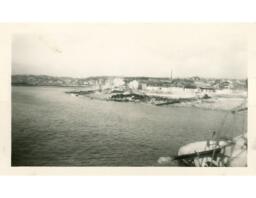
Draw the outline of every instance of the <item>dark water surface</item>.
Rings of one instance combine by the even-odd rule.
[[[94,100],[84,97],[73,97],[64,93],[70,88],[38,87],[12,87],[12,165],[15,166],[154,166],[159,157],[175,155],[180,147],[184,144],[209,138],[213,130],[220,131],[226,136],[234,136],[240,134],[242,130],[242,124],[245,118],[245,114],[240,114],[234,118],[231,114],[221,128],[221,123],[226,113],[221,111],[204,110],[191,107],[159,107],[146,104],[123,103]]]

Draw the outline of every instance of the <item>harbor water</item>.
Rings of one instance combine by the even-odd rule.
[[[177,154],[179,147],[190,142],[210,139],[213,130],[225,137],[233,137],[242,133],[244,129],[243,123],[246,123],[246,113],[242,112],[236,115],[229,114],[226,117],[226,111],[217,111],[201,109],[193,107],[154,106],[149,104],[137,103],[126,103],[91,99],[83,96],[77,97],[64,93],[73,89],[71,88],[47,87],[20,87],[12,87],[12,166],[157,166],[157,159],[162,156],[171,156]],[[223,121],[224,117],[228,118]]]

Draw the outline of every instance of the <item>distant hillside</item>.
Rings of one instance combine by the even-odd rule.
[[[55,77],[44,75],[13,75],[12,78],[12,85],[21,86],[82,86],[86,85],[84,83],[88,81],[84,78],[80,78],[62,77]]]
[[[191,88],[195,87],[199,84],[203,86],[205,85],[214,87],[218,89],[226,88],[226,87],[234,89],[247,89],[247,80],[227,79],[209,79],[196,77],[186,78],[178,78],[170,80],[169,78],[144,77],[128,77],[106,76],[99,76],[83,78],[62,77],[58,77],[43,75],[12,75],[12,85],[17,86],[55,86],[68,87],[94,86],[99,84],[99,82],[103,84],[109,80],[113,80],[115,78],[123,78],[123,79],[127,85],[130,82],[135,80],[148,86],[171,87],[169,86],[176,87],[191,87]]]

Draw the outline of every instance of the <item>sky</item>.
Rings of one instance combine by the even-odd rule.
[[[140,76],[163,77],[170,77],[171,71],[174,77],[188,77],[195,76],[215,78],[246,78],[247,74],[247,39],[245,27],[235,24],[213,24],[209,25],[205,24],[131,24],[84,24],[76,26],[67,25],[63,27],[55,28],[51,31],[36,31],[13,35],[12,44],[12,74],[25,74],[44,75],[77,77],[100,76]]]

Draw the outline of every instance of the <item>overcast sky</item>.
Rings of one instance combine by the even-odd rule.
[[[17,34],[13,36],[12,49],[12,70],[13,74],[42,74],[58,76],[84,77],[104,75],[113,76],[140,76],[169,77],[172,69],[174,77],[186,77],[193,76],[227,78],[245,78],[247,75],[247,38],[244,29],[237,25],[203,25],[195,24],[191,25],[177,24],[124,24],[120,25],[116,24],[102,25],[88,24],[78,28],[69,26],[60,31],[43,34],[39,32],[27,34]]]

